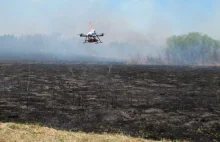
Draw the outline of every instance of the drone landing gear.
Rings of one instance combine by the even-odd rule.
[[[102,42],[98,36],[97,37],[99,41],[99,43],[103,43]],[[98,41],[97,42],[98,44]]]
[[[82,43],[86,43],[87,39],[87,37],[86,37],[84,42]]]
[[[82,43],[88,43],[86,42],[91,43],[96,43],[94,44],[102,43],[102,42],[98,36],[97,37],[96,35],[97,39],[94,37],[90,38],[92,37],[86,37],[84,42]]]

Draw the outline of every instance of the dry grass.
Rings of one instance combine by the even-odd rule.
[[[51,141],[56,142],[157,142],[155,141],[150,140],[146,140],[139,138],[133,138],[128,136],[124,136],[119,134],[98,134],[78,132],[72,132],[57,130],[52,128],[44,127],[37,125],[31,125],[12,123],[1,123],[0,121],[0,142],[50,142]],[[160,142],[169,142],[164,140]]]

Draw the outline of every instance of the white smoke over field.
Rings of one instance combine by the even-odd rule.
[[[150,55],[151,56],[157,56],[163,53],[166,43],[166,38],[174,34],[180,34],[194,31],[202,32],[220,38],[218,25],[220,24],[219,15],[219,2],[216,0],[213,1],[213,10],[207,14],[200,13],[204,7],[199,7],[200,0],[196,0],[190,3],[183,0],[176,1],[170,0],[163,4],[162,1],[146,0],[139,1],[135,0],[124,1],[126,0],[117,1],[91,0],[80,1],[64,0],[22,0],[18,1],[6,0],[0,0],[0,16],[5,19],[0,24],[0,34],[3,35],[8,34],[16,36],[18,41],[21,41],[20,35],[26,36],[38,34],[43,35],[42,39],[45,43],[40,43],[39,37],[35,37],[37,41],[33,42],[34,36],[30,39],[31,41],[23,43],[29,52],[30,53],[50,53],[57,57],[64,56],[85,55],[118,58],[129,58],[133,56],[139,55],[143,57]],[[105,43],[101,44],[82,44],[84,38],[79,38],[78,33],[87,33],[90,29],[87,21],[91,20],[98,33],[105,33],[105,36],[100,39]],[[24,47],[10,47],[22,52]],[[4,47],[4,51],[9,48]],[[40,46],[36,48],[35,44]]]

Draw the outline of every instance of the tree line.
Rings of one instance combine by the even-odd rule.
[[[192,32],[184,35],[175,35],[168,38],[166,44],[166,51],[165,55],[166,59],[169,64],[186,64],[199,65],[212,64],[216,64],[220,63],[220,41],[216,40],[205,34],[203,34],[196,32]]]
[[[132,56],[129,63],[134,64],[143,64],[172,65],[220,65],[220,41],[212,38],[206,34],[202,34],[198,32],[191,32],[187,34],[178,35],[174,35],[167,38],[165,46],[165,51],[160,55],[156,57],[154,56],[149,56],[141,57],[138,53],[136,56]]]

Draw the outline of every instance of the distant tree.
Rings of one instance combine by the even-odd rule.
[[[193,33],[189,33],[186,35],[181,35],[177,36],[175,35],[168,38],[167,41],[166,55],[168,60],[170,63],[179,64],[213,64],[219,62],[220,62],[220,41],[213,39],[207,35],[204,35],[200,33],[196,32],[191,32]]]

